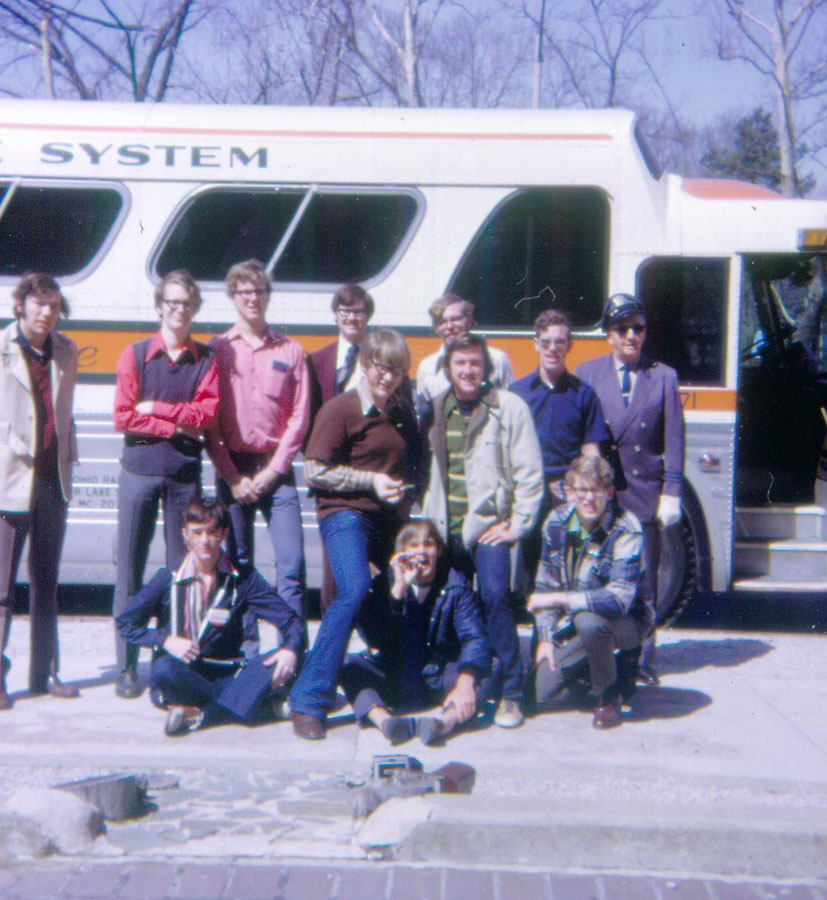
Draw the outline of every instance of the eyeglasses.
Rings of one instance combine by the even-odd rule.
[[[547,338],[537,339],[538,346],[543,350],[562,348],[566,347],[569,342],[567,339],[556,339],[554,340]]]
[[[367,314],[366,309],[350,309],[340,308],[336,310],[336,315],[345,320],[351,319],[358,320],[366,318]]]
[[[392,376],[393,377],[402,377],[405,373],[404,368],[394,367],[390,367],[372,360],[370,364],[376,371],[380,377]]]
[[[238,290],[235,292],[235,296],[245,299],[252,299],[256,297],[268,296],[269,292],[266,288],[256,288],[254,289],[248,289]]]
[[[580,486],[570,486],[566,489],[573,494],[579,499],[584,499],[590,495],[593,497],[599,497],[603,495],[607,492],[607,488],[604,486],[594,486],[590,487]]]
[[[197,307],[197,304],[191,301],[179,300],[171,300],[163,299],[162,301],[164,305],[171,310],[176,310],[188,312],[196,311]]]
[[[626,335],[631,330],[634,334],[638,336],[644,333],[646,329],[646,325],[642,324],[622,325],[614,326],[610,329],[622,336]]]

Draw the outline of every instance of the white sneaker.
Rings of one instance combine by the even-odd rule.
[[[498,726],[504,728],[516,728],[522,725],[524,721],[524,717],[519,704],[517,700],[502,699],[497,706],[494,718],[494,723]]]

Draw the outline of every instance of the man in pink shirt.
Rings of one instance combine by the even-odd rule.
[[[236,325],[211,343],[217,358],[221,401],[215,428],[207,436],[208,449],[217,471],[218,498],[229,507],[231,525],[228,546],[231,559],[241,569],[254,566],[254,529],[256,510],[261,510],[270,533],[277,570],[276,592],[303,620],[304,558],[301,516],[292,463],[303,442],[309,424],[310,392],[304,352],[300,345],[269,327],[265,318],[271,292],[270,278],[260,261],[250,260],[232,266],[226,277],[226,292],[237,308]]]

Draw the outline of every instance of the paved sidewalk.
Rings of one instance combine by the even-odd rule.
[[[569,708],[536,717],[514,732],[488,727],[461,733],[443,747],[424,748],[416,740],[397,749],[418,757],[430,771],[453,759],[473,765],[478,775],[472,796],[417,799],[381,810],[359,832],[351,816],[353,789],[367,778],[373,754],[391,752],[377,730],[358,730],[345,708],[323,742],[311,744],[294,737],[288,722],[256,727],[227,726],[172,739],[163,736],[164,714],[153,708],[146,696],[127,702],[114,696],[109,620],[68,618],[61,621],[62,678],[79,684],[83,697],[69,702],[26,694],[28,621],[18,617],[12,629],[10,686],[16,706],[0,715],[0,797],[20,786],[43,786],[85,775],[115,772],[171,773],[179,785],[152,793],[157,810],[138,820],[108,826],[108,851],[136,859],[362,860],[381,857],[461,865],[607,868],[771,878],[825,879],[827,872],[827,643],[825,636],[679,630],[662,632],[659,665],[664,685],[639,691],[631,717],[615,732],[594,731],[588,714]]]

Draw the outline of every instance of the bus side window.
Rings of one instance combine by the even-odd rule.
[[[530,327],[539,312],[555,305],[567,312],[575,328],[593,327],[600,319],[606,286],[609,225],[609,207],[605,192],[595,187],[551,187],[516,191],[498,205],[477,233],[450,281],[449,290],[474,302],[478,323],[488,327]]]
[[[644,302],[647,312],[646,354],[675,368],[682,384],[719,385],[724,383],[727,294],[729,263],[728,259],[664,257],[646,260],[637,272],[637,294]]]
[[[414,190],[376,191],[366,188],[323,188],[308,195],[306,185],[277,189],[213,188],[195,195],[183,208],[161,242],[154,269],[159,277],[176,268],[186,268],[201,282],[221,282],[231,265],[252,257],[274,267],[275,290],[318,285],[337,285],[349,281],[364,282],[381,275],[402,252],[404,242],[411,238],[421,206]],[[291,226],[293,230],[275,261],[273,257]]]
[[[0,219],[0,277],[18,277],[27,271],[47,272],[59,278],[75,275],[90,266],[113,235],[115,226],[124,207],[126,197],[115,187],[61,186],[2,183],[0,200],[9,200]]]

